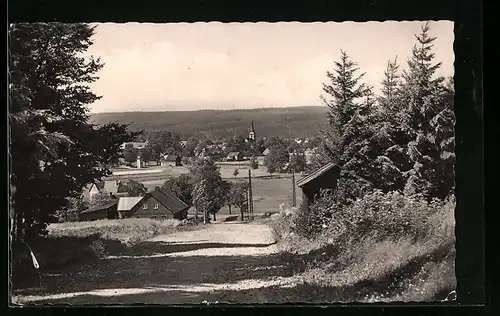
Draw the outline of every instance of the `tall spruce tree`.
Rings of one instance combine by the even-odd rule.
[[[442,64],[433,62],[435,55],[432,51],[435,38],[429,36],[430,23],[424,23],[420,34],[415,36],[418,43],[414,45],[411,57],[408,61],[408,71],[404,72],[403,99],[403,103],[407,105],[403,112],[403,129],[409,140],[406,152],[413,162],[413,168],[409,171],[405,191],[410,194],[420,193],[429,198],[445,198],[453,192],[454,184],[454,127],[453,98],[449,95],[453,93],[451,88],[446,86],[444,77],[436,76],[436,72]]]
[[[68,199],[79,197],[84,186],[110,173],[108,166],[118,160],[121,143],[134,139],[135,135],[128,133],[126,125],[112,123],[98,127],[88,123],[88,105],[99,99],[90,89],[89,84],[97,79],[96,74],[104,65],[97,59],[82,56],[92,44],[93,27],[83,23],[66,24],[58,23],[22,23],[11,25],[9,32],[9,97],[11,200],[12,230],[14,237],[26,239],[45,233],[47,223],[54,220],[55,212],[68,207]]]
[[[405,172],[411,169],[412,165],[405,152],[408,140],[402,128],[402,110],[404,107],[401,96],[401,77],[399,71],[399,65],[396,57],[393,61],[388,61],[384,76],[381,82],[381,94],[377,99],[378,103],[379,119],[373,141],[374,145],[379,146],[379,155],[376,160],[380,182],[384,184],[378,187],[384,191],[392,191],[396,190],[403,191],[405,183],[404,178]]]
[[[320,97],[329,108],[328,117],[328,123],[322,131],[322,143],[321,150],[323,159],[319,159],[317,163],[324,163],[329,160],[343,165],[340,155],[346,142],[344,138],[344,134],[346,125],[355,115],[360,99],[365,95],[365,87],[361,80],[365,73],[358,75],[359,68],[355,62],[350,60],[346,52],[341,50],[341,54],[340,61],[335,61],[335,68],[333,72],[327,71],[327,76],[331,82],[323,84],[323,90],[325,94]]]

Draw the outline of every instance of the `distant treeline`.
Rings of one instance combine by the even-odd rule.
[[[192,136],[200,137],[207,136],[211,138],[226,138],[235,135],[247,135],[253,119],[257,136],[271,137],[275,136],[284,137],[309,137],[318,135],[318,127],[326,122],[326,113],[329,109],[325,106],[309,106],[305,107],[271,108],[249,109],[220,110],[180,111],[99,113],[91,115],[90,120],[99,125],[115,121],[130,124],[131,130],[139,130],[152,131],[167,130],[181,134],[184,140]]]

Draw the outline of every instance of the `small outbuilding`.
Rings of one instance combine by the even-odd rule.
[[[322,189],[330,189],[334,190],[337,185],[337,181],[340,175],[340,167],[332,163],[328,163],[306,176],[297,181],[297,185],[302,191],[302,199],[304,207],[309,208],[309,205],[314,202],[314,199],[317,194],[319,194]]]
[[[82,211],[79,215],[79,221],[88,221],[104,219],[118,219],[118,214],[117,209],[118,199],[106,204],[92,207]]]

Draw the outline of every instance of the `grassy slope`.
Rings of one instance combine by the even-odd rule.
[[[349,243],[346,251],[337,251],[338,241],[329,231],[313,240],[308,240],[290,233],[291,218],[276,214],[269,223],[274,227],[283,259],[287,264],[291,272],[300,274],[305,286],[322,291],[324,295],[318,295],[317,300],[333,302],[341,301],[346,302],[358,301],[363,302],[396,301],[433,301],[444,298],[456,285],[454,265],[455,260],[454,205],[450,204],[431,216],[422,229],[428,231],[425,235],[416,239],[408,234],[395,239],[388,238],[382,239],[367,235],[360,240]]]
[[[311,106],[309,107],[271,108],[253,109],[221,110],[179,111],[153,112],[136,112],[102,113],[93,114],[89,119],[98,124],[103,124],[113,121],[131,124],[131,128],[137,130],[169,130],[180,133],[185,138],[194,135],[200,136],[209,134],[214,137],[226,137],[238,134],[247,135],[252,119],[254,122],[257,136],[264,136],[268,137],[277,136],[307,137],[317,135],[318,127],[321,123],[326,122],[326,106]]]
[[[159,221],[148,219],[132,219],[110,220],[101,220],[86,222],[73,222],[53,224],[48,226],[49,237],[29,243],[43,272],[58,271],[63,268],[78,264],[95,262],[101,258],[112,253],[126,251],[132,247],[157,235],[172,233],[179,230],[196,229],[196,226],[180,226],[180,221],[174,220]],[[13,266],[13,282],[14,288],[38,287],[38,275],[32,265],[29,253],[23,244],[13,248],[14,257]]]

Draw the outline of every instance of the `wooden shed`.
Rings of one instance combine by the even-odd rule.
[[[118,199],[111,202],[103,205],[92,207],[82,211],[79,215],[79,221],[89,221],[103,219],[114,219],[118,218],[118,214],[117,209]]]
[[[335,189],[337,184],[338,179],[340,174],[340,167],[332,163],[328,163],[306,176],[297,181],[297,185],[302,191],[302,199],[304,207],[309,208],[309,205],[314,202],[314,199],[317,194],[319,194],[321,189]]]

